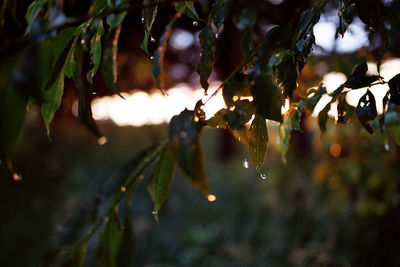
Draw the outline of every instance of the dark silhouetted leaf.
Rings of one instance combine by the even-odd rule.
[[[96,256],[97,260],[101,266],[115,267],[117,262],[117,257],[121,244],[123,233],[123,231],[120,226],[120,222],[118,220],[118,211],[117,209],[110,212],[108,217],[108,221],[106,225],[103,233],[101,236],[99,245]]]
[[[98,20],[95,24],[97,30],[93,37],[91,38],[90,45],[90,54],[91,60],[90,64],[91,68],[89,70],[87,74],[87,79],[89,86],[92,91],[94,91],[93,78],[97,72],[100,66],[101,55],[102,55],[101,37],[104,33],[104,29],[103,25],[102,20]]]
[[[313,26],[318,22],[320,17],[320,14],[322,7],[320,3],[317,5],[312,7],[312,8],[305,10],[302,14],[299,22],[297,28],[296,42],[300,42],[300,39],[307,38],[306,34],[312,31]]]
[[[277,26],[272,28],[264,35],[264,36],[261,44],[258,50],[258,63],[260,64],[262,72],[263,71],[265,71],[266,66],[271,56],[275,51],[275,50],[281,43],[283,38],[282,37],[282,31],[281,27]]]
[[[169,124],[169,137],[171,145],[171,150],[175,158],[178,165],[185,175],[189,177],[193,186],[208,196],[209,190],[208,180],[205,173],[205,170],[203,154],[200,144],[199,139],[200,126],[194,121],[194,112],[186,109],[179,114],[173,117]]]
[[[374,95],[368,90],[367,90],[366,94],[365,94],[361,97],[357,106],[356,113],[359,120],[362,125],[370,134],[374,134],[374,132],[373,128],[369,125],[368,121],[375,119],[377,115],[376,104]]]
[[[130,215],[129,211],[129,207],[128,209],[127,207],[124,219],[124,225],[123,234],[121,242],[120,248],[117,255],[117,266],[134,266],[135,264],[134,260],[135,258],[135,250],[134,252],[135,247],[134,230],[131,213]]]
[[[186,2],[181,2],[175,3],[175,10],[179,13],[184,14],[190,18],[193,19],[198,19],[199,17],[197,12],[194,6],[193,2],[189,1],[184,1]]]
[[[123,12],[115,16],[108,16],[107,21],[110,25],[105,37],[103,56],[103,60],[101,68],[102,73],[106,84],[114,93],[119,94],[119,90],[118,90],[116,85],[117,77],[117,60],[118,42],[119,36],[121,29],[121,25],[127,13]]]
[[[35,22],[42,9],[43,5],[44,4],[42,0],[36,0],[38,1],[33,1],[29,6],[25,16],[27,23],[27,27],[25,33],[26,34],[30,34],[34,25]]]
[[[212,30],[211,25],[207,25],[201,32],[199,36],[200,42],[202,48],[202,52],[200,61],[197,68],[197,72],[200,76],[200,82],[202,87],[207,91],[209,86],[208,79],[211,74],[214,61],[215,46],[215,42],[214,35]]]
[[[300,74],[307,61],[307,59],[310,53],[315,42],[315,38],[312,27],[306,34],[306,36],[298,41],[296,45],[295,56]]]
[[[176,164],[174,159],[171,154],[169,147],[166,147],[161,153],[160,157],[154,169],[154,173],[147,187],[149,193],[153,201],[154,210],[157,211],[159,210],[167,198],[169,193],[173,178]]]
[[[389,89],[390,95],[390,102],[396,104],[396,105],[400,105],[400,74],[397,74],[397,75],[390,79],[388,83],[390,90]]]
[[[225,109],[222,109],[215,113],[213,117],[206,121],[206,124],[211,127],[220,128],[224,129],[227,125],[226,115],[228,114],[229,110]]]
[[[304,107],[310,111],[311,112],[313,112],[315,107],[323,95],[327,93],[326,88],[321,85],[320,85],[318,89],[319,90],[312,89],[314,90],[310,90],[309,94],[313,93],[314,94],[312,97],[304,99],[303,104],[304,102]]]
[[[296,64],[295,59],[293,54],[289,52],[289,53],[285,54],[280,64],[278,65],[277,70],[277,80],[279,84],[283,89],[286,96],[290,98],[292,97],[292,92],[296,89],[297,85],[296,80],[297,82],[297,75]]]
[[[256,168],[259,171],[263,165],[265,160],[267,150],[268,142],[268,133],[265,118],[261,116],[256,114],[251,124],[249,131],[250,134],[249,143],[250,161]]]
[[[244,83],[246,77],[243,73],[238,73],[235,75],[230,79],[228,81],[224,83],[222,92],[225,103],[228,108],[234,105],[234,101],[237,101],[241,95],[241,88]]]
[[[252,38],[253,36],[253,31],[250,29],[246,29],[243,34],[241,42],[241,47],[244,59],[248,58],[254,50],[254,46]]]
[[[151,30],[157,14],[158,6],[156,5],[152,5],[150,6],[145,6],[142,11],[142,21],[144,25],[144,27],[145,33],[144,38],[140,46],[141,49],[147,53],[149,53],[148,50],[148,42],[151,35]],[[144,0],[142,5],[147,5],[153,1],[148,0]]]
[[[154,56],[154,63],[152,68],[152,72],[154,77],[156,81],[157,87],[161,89],[164,93],[165,88],[164,75],[164,71],[163,66],[165,54],[168,47],[168,42],[171,35],[173,26],[179,16],[175,15],[168,24],[165,29],[164,33],[160,39],[160,44],[157,50],[155,51]]]
[[[379,0],[355,0],[355,2],[357,13],[360,19],[366,24],[371,27],[371,26],[375,26],[379,19],[381,7],[380,2]]]
[[[370,76],[367,76],[366,73],[368,69],[367,63],[365,62],[362,63],[356,67],[351,75],[344,84],[344,86],[349,88],[356,89],[369,86],[375,81],[379,79],[379,76],[374,75]]]
[[[351,24],[354,18],[355,14],[355,8],[354,1],[352,0],[340,0],[339,3],[339,10],[338,14],[339,18],[339,23],[338,32],[342,37],[343,38],[348,26],[349,25]]]
[[[252,116],[256,111],[253,105],[250,101],[246,100],[239,100],[235,102],[235,109],[233,110],[228,110],[225,115],[225,117],[231,129],[236,130],[237,130],[245,128],[245,124],[250,121],[250,120]]]
[[[328,113],[331,107],[331,102],[330,102],[319,112],[318,117],[318,124],[322,135],[326,130],[326,124],[328,117]]]
[[[216,28],[219,29],[222,25],[228,15],[229,14],[232,2],[231,0],[218,0],[213,3],[211,13],[211,17]]]
[[[335,122],[337,124],[347,124],[349,120],[348,115],[348,105],[345,99],[345,94],[341,96],[337,105],[337,118]]]
[[[268,75],[262,75],[261,71],[259,66],[255,66],[254,71],[249,74],[250,84],[251,82],[251,92],[254,98],[253,102],[256,108],[258,114],[264,116],[264,118],[280,122],[282,119],[281,113],[282,99],[281,92],[279,88],[272,82],[272,77]]]
[[[64,267],[83,267],[85,259],[87,247],[89,239],[84,238],[79,242],[73,250],[69,259],[69,260],[62,265]]]

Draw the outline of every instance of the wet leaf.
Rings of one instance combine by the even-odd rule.
[[[297,82],[297,75],[296,64],[295,59],[293,54],[289,52],[289,53],[285,54],[285,55],[280,63],[277,68],[277,81],[284,91],[284,94],[291,99],[293,91],[296,89],[297,85],[296,80]]]
[[[197,12],[194,6],[193,2],[189,1],[184,1],[186,2],[181,2],[175,3],[175,10],[179,13],[184,14],[190,18],[193,19],[198,19],[199,17]]]
[[[339,3],[339,10],[338,14],[339,18],[339,23],[338,32],[341,36],[343,38],[348,26],[349,25],[351,24],[354,18],[355,14],[355,5],[353,5],[354,1],[350,0],[340,0]]]
[[[390,102],[396,104],[396,105],[400,105],[400,74],[398,74],[391,78],[388,83],[390,90],[389,88],[390,96]]]
[[[223,84],[223,91],[222,89],[223,96],[225,103],[228,108],[234,105],[234,101],[237,101],[241,95],[241,88],[244,84],[246,76],[245,75],[241,73],[237,73],[237,74],[233,76],[233,77]]]
[[[380,14],[381,7],[380,2],[379,0],[355,0],[355,2],[357,13],[359,17],[363,22],[369,26],[374,26],[378,22]]]
[[[264,163],[266,155],[268,144],[268,133],[266,123],[266,119],[261,116],[256,114],[256,115],[251,124],[249,131],[250,135],[249,142],[250,162],[255,166],[257,170],[260,170]]]
[[[197,72],[200,76],[200,82],[202,87],[207,91],[209,86],[208,79],[211,74],[214,61],[215,45],[215,40],[211,25],[207,25],[201,32],[199,36],[200,42],[202,48],[202,52],[200,61],[197,67]]]
[[[148,48],[148,42],[151,35],[151,31],[153,26],[153,24],[157,15],[158,6],[156,5],[150,5],[152,6],[147,6],[143,8],[142,13],[142,21],[144,25],[144,29],[145,33],[144,38],[140,46],[141,49],[147,53],[149,53]],[[144,0],[142,5],[147,5],[153,1],[148,0]]]
[[[160,157],[154,169],[154,173],[147,187],[149,193],[153,201],[154,210],[157,211],[159,210],[167,198],[171,187],[172,181],[174,175],[175,167],[176,163],[168,146],[161,153]]]
[[[368,122],[369,121],[374,119],[377,115],[376,104],[374,95],[368,90],[360,99],[356,109],[356,113],[359,120],[362,125],[370,134],[374,134],[374,130],[373,129]]]
[[[315,38],[312,27],[306,34],[306,36],[298,41],[296,45],[295,56],[298,67],[300,74],[307,61],[307,59],[311,51],[313,46],[315,43]]]
[[[187,177],[190,178],[192,185],[206,195],[209,195],[209,189],[208,180],[205,173],[205,167],[203,153],[200,144],[200,127],[194,120],[194,112],[186,109],[179,114],[173,117],[169,124],[169,137],[171,145],[171,151],[178,165]]]
[[[330,102],[319,112],[318,117],[318,124],[322,135],[326,130],[326,124],[328,117],[328,113],[331,107],[331,102]]]
[[[101,37],[104,33],[104,29],[103,25],[102,20],[98,20],[97,23],[95,23],[97,30],[93,37],[91,38],[90,45],[90,56],[91,60],[90,64],[91,68],[89,70],[87,74],[87,78],[89,86],[92,91],[94,91],[94,89],[93,78],[97,72],[100,66],[101,55],[102,55]]]
[[[98,263],[102,266],[113,267],[117,266],[116,264],[117,260],[117,256],[120,248],[123,234],[123,230],[121,229],[119,220],[118,219],[118,209],[114,209],[109,213],[108,220],[103,233],[100,238],[100,241],[96,256]]]
[[[116,17],[110,15],[108,18],[108,22],[111,24],[105,36],[103,56],[103,60],[101,68],[102,73],[107,87],[111,89],[114,93],[119,94],[119,90],[118,90],[116,85],[117,77],[117,60],[118,42],[119,36],[121,29],[121,25],[127,13],[123,12],[115,16]]]
[[[215,26],[216,26],[217,30],[220,28],[228,15],[229,14],[232,2],[231,0],[218,0],[213,3],[211,11],[211,17]]]
[[[252,94],[254,98],[253,102],[256,108],[258,114],[262,115],[264,118],[280,122],[282,120],[281,111],[282,101],[281,92],[279,88],[272,82],[272,77],[268,75],[262,75],[261,71],[259,66],[255,66],[254,71],[249,74],[249,77],[251,85],[250,89]]]
[[[323,95],[327,93],[326,88],[321,85],[320,85],[318,89],[319,90],[313,90],[308,94],[312,93],[314,94],[312,97],[304,99],[303,104],[304,102],[304,107],[310,111],[311,112],[313,112],[315,107]]]
[[[367,76],[366,73],[368,69],[367,63],[365,62],[362,63],[356,67],[351,75],[344,84],[345,87],[355,89],[366,87],[370,86],[373,82],[379,79],[379,76],[373,75],[371,76]]]
[[[226,116],[229,111],[230,110],[224,109],[222,109],[215,113],[214,116],[206,121],[206,124],[211,127],[219,128],[223,129],[226,128],[227,124]]]

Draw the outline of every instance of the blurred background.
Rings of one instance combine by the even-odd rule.
[[[177,170],[169,198],[159,213],[159,224],[152,214],[152,203],[145,187],[151,173],[145,173],[134,197],[131,211],[134,241],[132,257],[137,266],[400,266],[400,148],[399,118],[394,118],[392,127],[373,136],[362,130],[356,118],[348,125],[334,125],[333,119],[328,121],[328,131],[322,137],[313,114],[303,114],[301,132],[293,132],[287,160],[283,160],[277,149],[278,125],[268,122],[270,141],[266,162],[262,170],[267,179],[262,179],[254,167],[244,164],[249,158],[247,146],[237,141],[228,131],[205,128],[202,136],[207,172],[216,201],[210,202]],[[7,178],[4,167],[0,165],[0,266],[34,266],[49,265],[62,247],[71,247],[93,224],[93,215],[102,197],[102,190],[119,175],[124,164],[143,149],[168,137],[167,121],[186,107],[193,108],[197,100],[209,98],[199,88],[199,77],[195,70],[201,51],[197,36],[204,25],[184,17],[178,20],[172,34],[166,58],[168,97],[157,91],[151,71],[152,57],[138,48],[144,36],[140,10],[134,10],[126,17],[120,37],[118,59],[118,86],[126,100],[110,94],[100,74],[95,77],[96,96],[87,91],[95,118],[105,138],[96,139],[77,119],[77,95],[72,81],[67,79],[62,106],[52,125],[51,142],[47,138],[37,105],[30,106],[15,154],[14,166],[23,177],[19,182]],[[367,47],[379,47],[373,36],[369,36],[363,24],[356,16],[342,40],[336,31],[338,21],[336,1],[331,2],[315,28],[316,46],[298,81],[301,93],[320,84],[321,79],[331,92],[349,76],[353,67],[365,59],[372,60],[372,52]],[[211,80],[211,94],[242,60],[240,40],[243,33],[236,29],[232,18],[218,35],[215,67]],[[286,23],[304,5],[304,1],[271,1],[256,1],[259,14],[255,29],[255,43],[259,43],[266,31],[273,25]],[[387,81],[400,71],[398,37],[393,42],[382,66],[382,75]],[[24,31],[24,12],[30,1],[21,1],[17,4],[16,23],[4,25],[0,41]],[[167,5],[160,10],[152,31],[156,42],[149,43],[150,55],[157,47],[157,43],[174,10]],[[87,13],[90,2],[69,0],[62,3],[65,16],[78,16]],[[95,255],[100,232],[89,243],[86,266],[96,266]],[[205,106],[207,118],[224,106],[221,96],[217,96]],[[389,88],[379,85],[372,90],[377,100],[378,112],[382,105],[382,98]],[[359,89],[347,100],[354,107],[366,89]],[[369,61],[370,73],[376,71],[376,65]],[[324,106],[322,99],[315,112]],[[330,116],[335,117],[334,104]],[[387,5],[397,1],[382,1]]]

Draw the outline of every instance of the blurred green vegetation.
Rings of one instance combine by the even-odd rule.
[[[304,133],[294,133],[286,164],[282,163],[280,156],[275,147],[278,128],[268,123],[271,141],[263,172],[268,176],[264,181],[253,167],[243,168],[242,161],[249,157],[247,148],[222,131],[206,128],[202,138],[206,159],[206,165],[212,192],[218,199],[211,203],[178,171],[175,176],[169,198],[158,214],[160,223],[156,222],[152,214],[152,202],[146,190],[149,173],[145,175],[134,196],[131,211],[135,246],[130,253],[136,266],[400,266],[400,189],[399,148],[393,140],[383,138],[379,133],[373,138],[355,124],[335,127],[321,138],[314,118],[306,119],[307,129]],[[77,121],[64,118],[55,122],[51,144],[47,139],[38,118],[32,109],[16,152],[15,164],[24,176],[19,183],[6,178],[5,170],[1,169],[0,190],[0,266],[40,266],[50,264],[61,248],[68,248],[93,226],[93,219],[96,215],[96,202],[101,202],[104,185],[113,181],[124,163],[142,149],[166,137],[168,126],[119,127],[107,122],[99,124],[109,141],[102,147]],[[96,266],[96,253],[100,231],[89,242],[85,266]]]

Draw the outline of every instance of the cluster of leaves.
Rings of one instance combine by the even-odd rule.
[[[202,8],[208,11],[207,18],[200,18],[193,1],[174,1],[176,13],[166,27],[158,48],[152,56],[154,61],[153,73],[160,89],[164,90],[164,58],[170,35],[176,21],[184,15],[191,19],[205,21],[205,26],[199,36],[202,52],[197,69],[202,87],[207,91],[215,57],[217,38],[227,20],[233,20],[238,30],[243,32],[242,44],[243,61],[209,98],[214,97],[221,89],[226,106],[206,121],[203,106],[207,104],[200,99],[194,110],[185,110],[171,119],[169,126],[169,140],[156,148],[151,148],[133,162],[129,162],[126,173],[115,187],[112,203],[93,230],[77,244],[68,263],[78,267],[83,264],[86,246],[104,218],[108,218],[99,246],[100,261],[113,267],[123,247],[126,231],[122,231],[119,216],[122,196],[133,194],[141,174],[148,168],[153,167],[153,176],[147,188],[154,202],[154,214],[160,209],[168,195],[176,164],[189,179],[193,185],[212,200],[204,166],[204,159],[200,145],[201,129],[206,126],[230,130],[238,139],[248,145],[251,162],[260,173],[267,153],[268,135],[266,119],[280,123],[280,150],[283,156],[288,152],[291,132],[300,129],[301,115],[307,110],[311,113],[323,95],[331,96],[331,100],[319,114],[318,119],[322,133],[326,130],[326,123],[331,104],[338,101],[338,112],[337,123],[346,123],[352,109],[345,101],[346,94],[350,90],[373,86],[376,82],[385,83],[380,76],[367,75],[367,66],[365,62],[357,66],[344,84],[330,94],[322,85],[317,89],[311,89],[305,97],[300,97],[297,80],[307,62],[315,42],[313,29],[329,0],[315,1],[314,5],[301,11],[286,24],[275,26],[267,31],[260,42],[255,41],[253,30],[257,20],[257,1],[215,0],[209,6],[208,1],[199,1]],[[77,88],[79,105],[79,119],[98,137],[102,136],[91,115],[90,104],[86,96],[87,89],[96,94],[93,78],[100,70],[106,83],[114,93],[119,94],[116,84],[116,58],[121,25],[128,11],[140,6],[127,0],[113,1],[95,0],[85,18],[59,25],[54,23],[63,17],[60,7],[47,0],[36,0],[31,3],[26,14],[26,39],[19,49],[7,47],[2,50],[0,89],[0,146],[3,159],[8,162],[10,173],[15,176],[10,160],[18,134],[21,129],[27,106],[35,102],[40,103],[43,120],[48,133],[55,113],[60,108],[65,77],[72,78]],[[385,26],[384,8],[379,0],[358,1],[340,0],[338,10],[339,21],[338,32],[343,35],[356,14],[374,34],[379,34],[385,48],[390,33]],[[141,5],[144,37],[140,47],[148,54],[148,42],[155,42],[151,30],[157,16],[158,6],[170,2],[144,0]],[[374,95],[369,91],[360,99],[355,112],[360,122],[369,133],[375,133],[369,122],[378,117]],[[384,100],[384,112],[379,118],[383,130],[390,112],[395,113],[400,101],[400,73],[387,82],[390,88]],[[280,113],[284,102],[289,102],[289,110],[284,114]],[[380,62],[384,54],[375,57]],[[131,198],[125,197],[128,207]],[[42,25],[53,25],[46,28]]]

